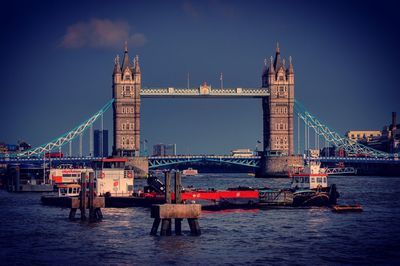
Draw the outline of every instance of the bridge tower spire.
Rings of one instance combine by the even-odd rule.
[[[138,62],[136,57],[133,68],[130,66],[127,42],[125,44],[124,55],[121,68],[118,55],[115,60],[113,76],[113,96],[114,100],[113,107],[113,134],[113,156],[131,157],[139,156],[140,146],[140,98],[141,76]]]

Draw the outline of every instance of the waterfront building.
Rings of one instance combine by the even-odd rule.
[[[380,130],[366,130],[362,131],[358,130],[350,130],[345,133],[346,137],[352,140],[357,141],[365,140],[367,141],[371,141],[375,139],[379,139],[381,137],[382,133]]]
[[[106,157],[109,155],[108,146],[108,130],[94,130],[93,144],[94,150],[94,157]]]
[[[350,130],[346,132],[346,137],[369,147],[386,152],[393,153],[400,152],[400,130],[397,129],[400,128],[400,124],[397,124],[396,117],[396,112],[392,112],[392,124],[384,126],[382,131],[376,130],[362,130],[364,131],[356,130]]]

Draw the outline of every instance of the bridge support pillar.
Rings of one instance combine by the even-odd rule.
[[[304,167],[304,162],[302,156],[295,155],[291,156],[271,156],[263,155],[260,160],[260,166],[259,170],[256,174],[256,177],[266,178],[267,177],[288,177],[289,170],[293,168]]]
[[[149,170],[148,165],[148,158],[146,157],[128,157],[128,162],[125,164],[129,167],[131,167],[134,171],[135,178],[147,178]]]

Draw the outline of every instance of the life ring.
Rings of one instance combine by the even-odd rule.
[[[133,176],[131,171],[129,171],[127,175],[129,177],[127,178],[132,178]]]
[[[101,171],[100,174],[100,178],[105,178],[105,173]]]

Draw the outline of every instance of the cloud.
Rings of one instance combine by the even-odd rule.
[[[107,19],[100,19],[94,18],[86,22],[79,22],[68,27],[65,34],[62,39],[60,46],[66,48],[81,48],[85,47],[96,48],[117,48],[122,46],[125,41],[128,41],[130,46],[142,46],[148,41],[143,33],[133,32],[127,22],[121,21],[114,21]]]

